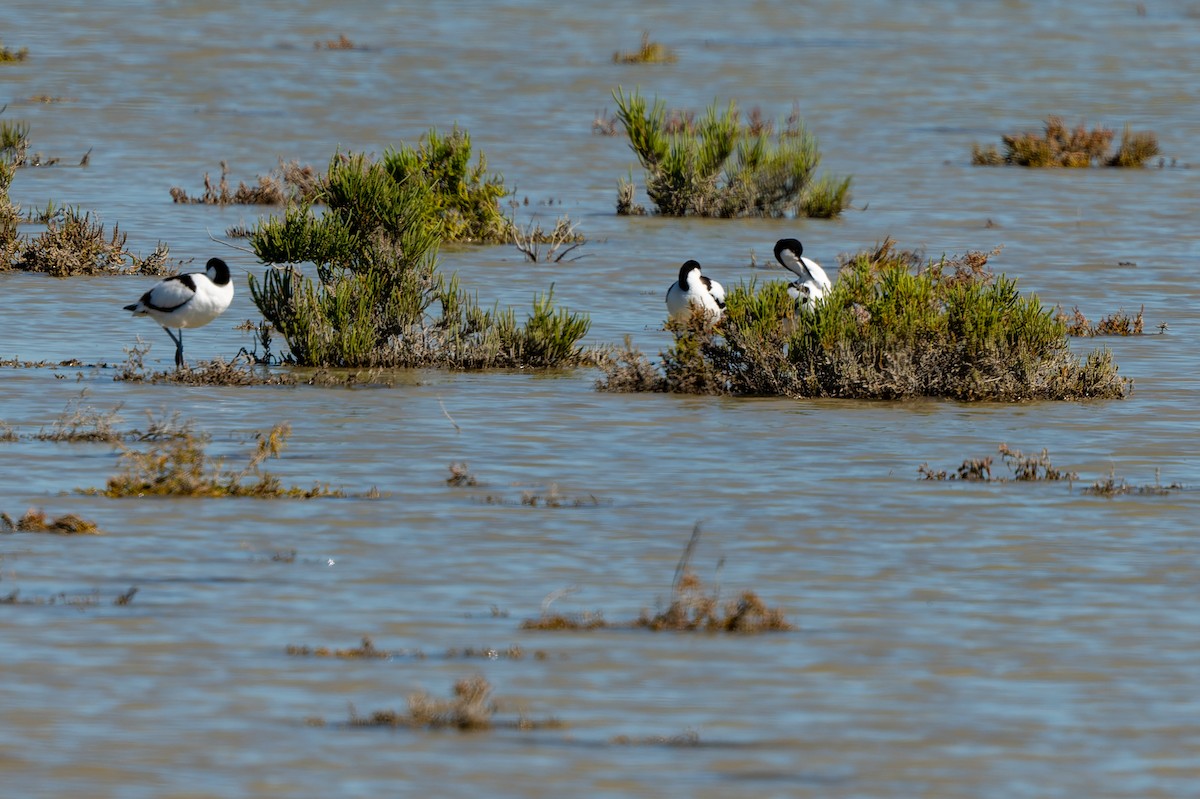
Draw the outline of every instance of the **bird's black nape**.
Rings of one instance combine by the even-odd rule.
[[[216,285],[225,285],[229,283],[231,279],[231,272],[226,262],[219,258],[214,257],[209,259],[206,265],[206,272],[212,273],[212,282]]]
[[[784,251],[791,251],[795,256],[798,261],[803,253],[803,244],[797,239],[793,238],[779,239],[774,248],[774,254],[776,258],[781,264],[786,265],[781,256]]]
[[[681,266],[678,278],[678,282],[681,288],[686,289],[687,283],[687,275],[694,269],[698,270],[702,267],[695,259],[687,261]]]

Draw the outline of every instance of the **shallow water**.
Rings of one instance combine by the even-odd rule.
[[[112,383],[110,369],[5,369],[0,376],[0,417],[21,439],[0,444],[0,511],[76,512],[101,526],[103,537],[0,537],[0,595],[45,603],[0,606],[0,770],[6,794],[38,796],[448,796],[1129,797],[1193,795],[1200,775],[1198,562],[1196,423],[1196,141],[1200,139],[1200,5],[1195,3],[855,2],[696,4],[667,10],[624,1],[587,9],[539,3],[81,3],[12,1],[0,8],[4,45],[30,48],[28,63],[0,66],[5,117],[29,121],[35,149],[70,164],[91,148],[90,166],[21,170],[11,193],[25,207],[75,203],[128,230],[130,247],[146,255],[160,239],[196,264],[217,253],[252,273],[261,266],[208,240],[262,210],[172,205],[170,186],[196,193],[227,159],[235,185],[292,158],[321,167],[336,148],[377,152],[458,122],[543,224],[566,212],[590,239],[576,263],[527,265],[512,247],[445,248],[440,262],[488,301],[522,306],[553,281],[559,301],[592,314],[591,342],[618,342],[628,333],[648,353],[664,346],[662,295],[681,261],[694,256],[726,284],[781,275],[760,268],[777,237],[796,235],[825,267],[888,236],[933,255],[1004,246],[993,263],[1043,299],[1095,317],[1144,305],[1148,336],[1076,343],[1110,347],[1136,389],[1127,401],[1022,405],[756,400],[598,394],[593,372],[466,374],[398,372],[393,388],[190,388]],[[855,209],[836,221],[713,221],[615,217],[615,183],[636,164],[624,141],[590,132],[618,84],[694,109],[728,97],[783,117],[797,101],[833,173],[854,175]],[[288,485],[324,484],[382,497],[283,501],[106,500],[73,492],[102,484],[119,466],[112,446],[38,441],[71,404],[119,413],[123,430],[176,411],[213,437],[209,451],[239,465],[257,433],[286,420],[294,430],[284,457],[268,467]],[[118,310],[144,290],[147,279],[69,279],[0,274],[0,358],[120,364],[140,334],[157,368],[171,361],[164,333]],[[557,591],[552,608],[626,622],[662,600],[694,524],[704,531],[693,565],[728,596],[752,588],[800,629],[741,639],[638,632],[534,633],[518,629]],[[971,143],[990,144],[1055,112],[1074,122],[1154,130],[1173,169],[1034,172],[970,167]],[[447,697],[455,680],[478,672],[494,686],[501,721],[557,719],[561,728],[463,733],[347,728],[351,713],[404,707],[410,692]],[[1002,441],[1080,474],[1075,483],[963,484],[920,481],[920,464],[953,471],[965,458],[995,457]],[[189,358],[229,357],[251,339],[233,325],[258,317],[242,281],[230,313],[186,339]],[[642,29],[679,52],[677,65],[620,67],[610,55],[636,46]],[[394,658],[363,660],[288,656],[287,645],[356,647],[365,635]],[[1111,475],[1135,485],[1183,483],[1181,492],[1100,498],[1081,489]],[[447,487],[450,463],[465,461],[479,486]],[[342,34],[366,50],[317,52],[312,43]],[[552,490],[577,508],[521,505]],[[111,602],[136,585],[131,605]]]

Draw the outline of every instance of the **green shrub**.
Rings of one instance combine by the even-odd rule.
[[[612,94],[618,106],[617,115],[644,170],[646,192],[659,214],[671,216],[746,217],[779,217],[796,214],[824,217],[838,216],[848,203],[849,178],[813,181],[820,159],[816,139],[805,129],[796,115],[778,133],[753,115],[744,126],[732,101],[723,111],[713,104],[699,121],[690,116],[669,115],[663,100],[649,104],[636,90],[627,96],[619,86]],[[619,186],[618,212],[636,213],[630,183]]]
[[[512,223],[500,210],[500,200],[507,194],[501,174],[488,175],[485,156],[481,152],[475,164],[471,164],[472,149],[469,133],[456,125],[448,135],[442,136],[433,128],[416,148],[404,146],[397,150],[388,149],[383,156],[383,167],[398,184],[420,178],[431,190],[431,198],[443,223],[442,237],[448,241],[464,241],[486,243],[507,243],[512,236]]]
[[[644,359],[632,351],[606,365],[607,380],[599,387],[609,390],[662,390],[691,393],[809,397],[883,398],[934,396],[968,400],[1003,400],[1118,398],[1126,396],[1130,382],[1119,377],[1108,350],[1097,350],[1082,360],[1070,352],[1065,323],[1034,296],[1021,296],[1014,281],[986,270],[986,253],[922,264],[915,255],[898,251],[889,239],[872,252],[861,253],[842,264],[832,291],[810,312],[799,312],[782,282],[735,287],[728,297],[725,316],[714,329],[695,323],[675,326],[677,340],[663,356],[664,380],[647,379]]]
[[[361,154],[334,156],[319,198],[326,208],[317,216],[309,204],[289,205],[283,215],[259,222],[250,238],[255,254],[267,264],[283,266],[250,280],[251,297],[266,319],[287,341],[291,360],[298,365],[359,367],[368,366],[439,366],[457,368],[572,365],[584,361],[587,354],[576,345],[590,327],[586,317],[553,308],[550,291],[535,300],[533,313],[522,326],[513,311],[485,310],[460,285],[456,276],[446,280],[436,269],[436,251],[447,228],[461,225],[466,216],[452,212],[436,186],[446,187],[446,179],[398,168],[395,152],[378,163]],[[313,263],[317,279],[301,275],[295,264]]]

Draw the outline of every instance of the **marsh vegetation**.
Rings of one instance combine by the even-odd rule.
[[[796,111],[776,133],[773,124],[765,123],[759,114],[750,116],[744,125],[733,101],[723,108],[714,103],[700,119],[687,115],[668,115],[666,102],[658,98],[649,103],[636,89],[627,95],[620,86],[612,92],[618,108],[617,117],[644,172],[645,191],[658,214],[669,216],[735,217],[780,217],[796,215],[825,218],[838,216],[849,204],[850,178],[815,177],[821,158],[816,138],[805,127]],[[634,200],[636,189],[632,181],[619,181],[617,207],[619,214],[645,213]]]
[[[515,719],[497,719],[498,703],[492,697],[493,687],[481,674],[456,680],[453,689],[453,696],[448,699],[440,699],[422,691],[410,694],[407,701],[408,709],[406,713],[389,710],[380,710],[365,716],[358,715],[352,708],[349,725],[353,727],[403,727],[436,730],[450,729],[465,732],[485,731],[501,727],[524,730],[562,727],[555,719],[533,720],[522,715]]]
[[[289,346],[288,361],[298,365],[349,367],[396,366],[436,366],[461,369],[574,366],[593,358],[577,344],[589,330],[589,318],[554,306],[553,286],[533,298],[532,308],[522,323],[512,309],[482,308],[473,294],[461,287],[457,275],[447,278],[437,270],[436,250],[448,233],[458,240],[499,235],[506,241],[510,232],[496,202],[504,189],[494,181],[479,180],[485,167],[482,159],[465,185],[461,182],[469,159],[469,139],[459,131],[444,139],[431,132],[426,148],[389,152],[380,162],[361,154],[334,156],[321,195],[325,211],[318,216],[308,204],[288,205],[284,214],[261,221],[250,237],[255,254],[271,268],[259,279],[251,275],[250,290],[254,303]],[[305,261],[315,265],[315,277],[302,274],[296,265]]]
[[[11,533],[21,532],[48,533],[62,535],[97,535],[101,532],[95,523],[74,514],[67,514],[54,518],[49,517],[45,511],[39,508],[31,508],[20,518],[15,520],[6,513],[0,513],[0,532]]]
[[[1049,116],[1041,133],[1027,132],[1002,136],[1004,151],[1000,152],[995,145],[973,145],[972,163],[985,166],[1012,165],[1039,168],[1051,167],[1084,168],[1096,166],[1140,168],[1160,153],[1157,137],[1153,132],[1143,131],[1135,132],[1126,124],[1117,151],[1112,153],[1113,130],[1098,126],[1090,130],[1083,123],[1071,129],[1060,116]]]
[[[620,625],[608,623],[600,612],[567,613],[550,612],[550,605],[560,594],[553,594],[543,605],[539,618],[523,621],[521,629],[548,631],[575,631],[625,627],[659,632],[754,633],[790,631],[795,629],[779,609],[771,608],[752,590],[742,590],[736,598],[722,601],[719,585],[709,586],[692,570],[691,561],[702,535],[698,524],[694,529],[675,570],[669,601],[656,611],[644,610],[636,620]]]
[[[121,456],[122,470],[109,478],[104,490],[90,489],[82,492],[115,498],[153,496],[287,498],[306,499],[318,497],[345,496],[344,492],[320,484],[309,488],[285,487],[278,478],[260,468],[266,460],[279,457],[291,433],[290,425],[281,422],[267,432],[257,434],[255,447],[243,469],[225,469],[223,461],[207,454],[208,437],[190,432],[153,442],[144,450],[125,448]]]
[[[614,52],[612,59],[614,63],[625,64],[650,64],[673,63],[677,60],[677,54],[672,50],[659,42],[651,40],[649,32],[643,32],[640,45],[636,51],[622,51]]]
[[[970,252],[963,256],[924,261],[919,254],[901,251],[892,239],[843,261],[831,292],[809,312],[799,310],[781,281],[736,286],[728,296],[725,316],[713,327],[701,314],[686,322],[668,324],[677,337],[662,357],[661,370],[627,340],[625,349],[605,362],[602,391],[657,391],[744,396],[830,397],[889,399],[914,396],[948,397],[963,400],[1017,401],[1043,399],[1124,398],[1130,389],[1130,381],[1119,376],[1109,350],[1096,350],[1082,358],[1071,352],[1066,324],[1033,295],[1021,295],[1014,280],[993,273],[986,264],[993,253]]]

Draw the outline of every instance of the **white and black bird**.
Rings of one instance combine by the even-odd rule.
[[[788,293],[798,304],[802,310],[811,310],[817,301],[823,298],[832,288],[832,283],[820,265],[812,259],[803,256],[803,246],[799,240],[792,238],[778,240],[773,252],[781,265],[797,275],[798,279],[788,285]]]
[[[713,323],[720,319],[726,304],[726,295],[723,286],[718,282],[702,275],[700,264],[694,260],[689,260],[681,266],[677,281],[671,284],[666,294],[666,302],[669,321],[685,321],[692,315],[694,306],[703,309]]]
[[[176,345],[176,367],[181,368],[184,362],[183,355],[182,329],[201,327],[213,321],[230,306],[234,291],[229,266],[220,258],[210,258],[205,271],[175,275],[159,281],[135,303],[123,307],[137,316],[149,316],[161,325]],[[172,333],[172,327],[179,332]]]

